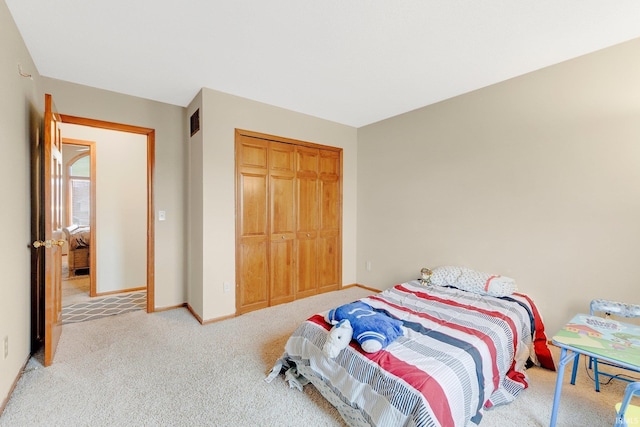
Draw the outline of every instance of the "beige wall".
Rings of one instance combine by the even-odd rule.
[[[30,262],[31,250],[29,246],[31,241],[30,166],[30,142],[39,138],[44,102],[39,89],[40,78],[36,69],[4,1],[0,1],[0,85],[2,92],[0,99],[0,146],[5,160],[0,171],[0,195],[4,209],[0,209],[0,223],[4,224],[2,236],[4,244],[0,245],[0,264],[4,273],[0,287],[0,407],[8,396],[9,391],[21,368],[28,358],[30,350]],[[21,77],[18,72],[18,63],[22,66],[23,71],[33,75],[33,80]],[[4,358],[4,338],[8,338],[9,350],[8,358]]]
[[[229,282],[235,290],[235,194],[234,133],[237,128],[343,148],[344,177],[343,184],[343,284],[355,283],[356,211],[357,142],[354,128],[204,88],[201,94],[201,123],[202,141],[192,140],[190,146],[194,153],[189,156],[191,160],[202,163],[190,169],[193,201],[198,199],[198,192],[202,191],[202,214],[189,214],[195,220],[202,218],[200,224],[191,223],[191,235],[198,234],[202,236],[202,271],[191,272],[192,280],[202,279],[202,283],[189,283],[189,289],[202,289],[202,312],[197,313],[205,320],[213,319],[235,313],[235,291],[223,292],[223,282]],[[188,115],[195,109],[193,104],[188,110]],[[200,172],[202,174],[201,187],[198,181]]]
[[[185,112],[184,108],[80,85],[47,78],[43,78],[43,90],[52,94],[58,111],[63,114],[131,125],[155,129],[155,241],[155,308],[170,307],[183,304],[186,300],[185,283],[186,279],[185,264],[186,241],[185,234],[186,188],[185,175]],[[166,211],[166,221],[157,221],[157,213],[160,209]]]
[[[146,135],[61,123],[62,137],[95,142],[96,172],[96,242],[91,243],[92,249],[96,248],[96,290],[98,294],[135,288],[146,287],[147,265],[146,247],[147,241],[147,139]]]
[[[187,301],[192,310],[202,317],[203,311],[203,270],[204,266],[203,253],[205,238],[202,231],[204,223],[203,198],[203,176],[205,165],[203,157],[203,137],[204,131],[202,127],[203,118],[202,99],[202,92],[201,90],[187,108],[187,117],[190,118],[195,111],[199,109],[201,130],[189,137],[187,154],[188,162],[188,211],[187,215],[188,219],[187,230],[188,239],[187,262]],[[187,132],[190,134],[190,127]]]
[[[587,311],[592,298],[608,298],[639,303],[638,290],[640,243],[640,39],[617,46],[358,129],[358,283],[383,289],[398,282],[416,278],[421,267],[454,264],[516,278],[520,290],[534,297],[552,333],[575,313]],[[372,271],[365,270],[366,261],[372,261]]]

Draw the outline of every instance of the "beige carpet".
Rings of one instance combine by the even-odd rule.
[[[268,384],[263,379],[281,353],[288,336],[307,316],[370,294],[362,289],[351,288],[255,312],[224,321],[201,326],[185,308],[151,314],[139,311],[92,321],[65,325],[53,367],[43,368],[38,357],[31,359],[0,420],[0,426],[293,426],[344,426],[337,412],[309,385],[302,393],[288,387],[281,377]],[[597,394],[581,366],[576,387],[569,385],[567,372],[558,421],[558,426],[611,426],[614,418],[613,405],[620,397],[626,384],[618,381],[602,387],[602,392]],[[528,372],[532,385],[512,404],[487,411],[481,426],[548,426],[556,373],[533,367]]]

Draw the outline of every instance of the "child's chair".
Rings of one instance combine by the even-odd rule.
[[[630,402],[632,397],[640,392],[640,382],[633,382],[626,387],[625,394],[622,402],[615,405],[616,413],[616,421],[613,427],[625,427],[640,426],[640,406],[631,405]]]

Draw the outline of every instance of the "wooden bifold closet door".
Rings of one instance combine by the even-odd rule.
[[[341,187],[342,153],[341,149],[250,132],[236,130],[236,306],[238,314],[341,288],[341,217],[342,195]]]

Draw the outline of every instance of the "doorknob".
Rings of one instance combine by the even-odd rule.
[[[60,247],[64,245],[65,241],[66,240],[47,240],[43,241],[37,240],[33,242],[33,247],[35,248],[39,248],[43,246],[46,248],[50,248],[54,245],[60,246]]]

